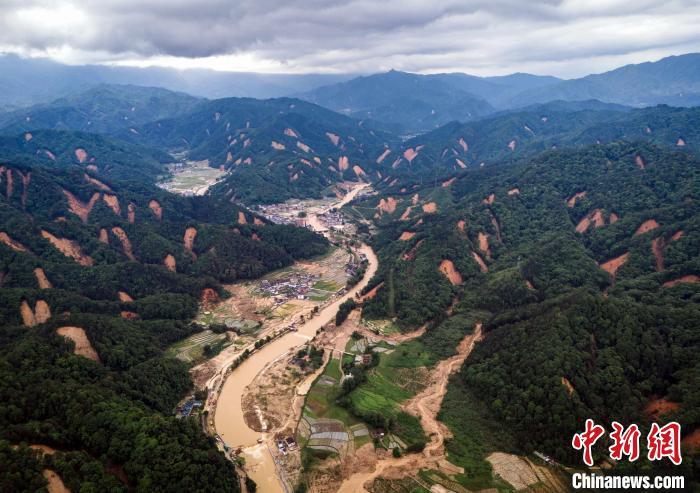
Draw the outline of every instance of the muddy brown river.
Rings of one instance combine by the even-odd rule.
[[[313,318],[300,325],[297,332],[291,332],[270,343],[254,353],[228,376],[224,383],[216,405],[214,421],[217,433],[228,447],[235,448],[242,447],[246,463],[245,470],[258,485],[258,493],[275,493],[284,491],[276,470],[274,462],[265,442],[266,434],[249,429],[244,419],[242,404],[242,398],[245,389],[266,366],[295,348],[305,343],[316,335],[317,330],[334,319],[340,304],[359,293],[367,284],[377,270],[378,260],[373,250],[367,244],[362,244],[358,251],[366,255],[369,263],[365,275],[361,281],[349,291],[325,307]],[[258,443],[258,439],[263,439],[263,443]]]

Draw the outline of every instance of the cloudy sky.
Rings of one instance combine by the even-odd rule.
[[[462,71],[479,75],[495,75],[518,71],[572,77],[675,54],[700,51],[700,0],[112,0],[0,0],[0,52],[18,53],[27,56],[47,56],[65,63],[103,63],[211,68],[222,70],[301,73],[309,72],[366,73],[395,69],[418,72]]]

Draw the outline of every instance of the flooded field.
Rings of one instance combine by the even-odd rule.
[[[172,174],[169,179],[158,184],[162,188],[171,192],[182,195],[202,195],[213,185],[227,173],[219,168],[213,168],[209,166],[208,159],[204,161],[187,161],[183,164],[173,165],[170,169]]]

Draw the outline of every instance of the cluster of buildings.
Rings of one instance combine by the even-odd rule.
[[[338,212],[332,212],[330,211],[325,213],[317,215],[317,217],[323,226],[329,229],[333,229],[341,231],[345,229],[346,224],[342,214]]]
[[[293,451],[297,449],[298,445],[296,441],[291,435],[287,437],[278,439],[277,441],[277,445],[279,452],[283,455],[287,455],[288,451]]]
[[[176,417],[181,418],[185,418],[200,410],[203,406],[203,402],[199,400],[190,399],[181,406],[176,409]]]
[[[287,203],[279,203],[281,204],[261,205],[259,206],[259,210],[262,215],[273,223],[280,224],[288,224],[303,227],[307,226],[307,220],[303,217],[299,217],[299,213],[305,210],[301,204]]]
[[[320,277],[312,274],[302,273],[295,273],[288,276],[270,280],[262,280],[258,288],[263,294],[274,297],[275,301],[282,302],[292,299],[306,299],[309,292]]]

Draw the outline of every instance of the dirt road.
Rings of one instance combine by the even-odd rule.
[[[482,323],[477,323],[473,333],[465,337],[460,343],[457,349],[457,354],[448,359],[442,361],[432,370],[430,379],[433,383],[427,387],[404,405],[404,410],[420,418],[421,425],[430,437],[430,442],[421,453],[412,454],[397,458],[389,458],[379,461],[373,471],[354,474],[344,481],[338,493],[348,493],[367,492],[363,485],[380,476],[398,478],[413,474],[421,468],[436,467],[437,462],[445,459],[444,444],[445,438],[450,436],[450,432],[445,425],[437,420],[437,415],[446,392],[450,376],[460,368],[473,349],[475,345],[482,337]]]

